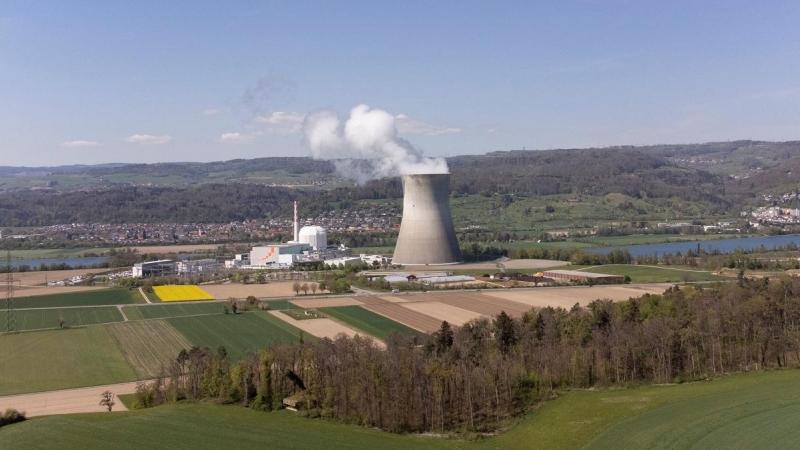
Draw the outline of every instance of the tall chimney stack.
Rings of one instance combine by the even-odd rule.
[[[463,259],[456,237],[452,220],[449,202],[450,184],[450,174],[415,174],[402,176],[404,190],[403,213],[400,230],[392,262],[404,265],[431,265],[461,263]]]
[[[293,242],[299,242],[299,225],[298,210],[297,201],[294,201],[294,212],[293,229],[294,235]]]

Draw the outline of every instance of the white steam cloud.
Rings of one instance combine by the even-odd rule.
[[[349,117],[343,125],[339,117],[332,111],[322,110],[311,113],[306,116],[303,126],[305,142],[315,159],[333,160],[335,166],[342,175],[355,179],[361,184],[373,179],[409,174],[436,174],[449,172],[446,161],[442,158],[428,158],[422,156],[422,152],[407,141],[399,137],[394,116],[385,111],[371,108],[367,105],[361,104],[352,109]]]

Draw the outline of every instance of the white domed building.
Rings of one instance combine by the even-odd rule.
[[[298,241],[301,243],[310,245],[315,250],[325,250],[327,247],[327,232],[325,228],[318,226],[304,226],[299,231]]]

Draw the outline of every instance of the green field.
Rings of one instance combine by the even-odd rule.
[[[654,244],[678,242],[709,241],[725,239],[733,239],[737,238],[748,237],[747,235],[730,234],[720,235],[716,234],[702,235],[657,234],[650,235],[611,236],[607,237],[589,237],[580,239],[580,243],[602,247],[609,247],[635,245]]]
[[[268,300],[267,302],[270,310],[280,310],[301,309],[292,303],[288,300]]]
[[[342,307],[335,307],[319,308],[324,314],[353,326],[367,333],[380,339],[384,339],[393,332],[407,334],[419,334],[418,331],[406,326],[380,315],[367,310],[359,306],[346,306]]]
[[[633,283],[675,283],[705,281],[729,281],[733,278],[715,275],[709,271],[704,271],[686,266],[667,266],[666,267],[627,265],[621,264],[619,265],[606,265],[587,268],[581,270],[594,273],[600,273],[612,275],[630,276]],[[568,269],[576,270],[573,266]]]
[[[118,309],[112,306],[98,307],[74,308],[64,308],[21,310],[16,310],[16,327],[18,331],[43,329],[59,327],[59,317],[64,317],[66,327],[78,327],[87,325],[117,322],[123,321],[123,317]],[[3,310],[0,313],[0,323],[5,324],[7,311]]]
[[[447,442],[383,433],[378,431],[320,420],[308,420],[287,411],[263,413],[235,406],[216,406],[204,404],[173,405],[147,410],[108,414],[86,414],[37,418],[0,429],[0,447],[7,449],[159,448],[182,449],[221,449],[225,448],[280,449],[332,449],[380,448],[384,450],[405,449],[423,446],[448,449]]]
[[[138,378],[104,326],[91,326],[86,328],[0,335],[0,360],[4,361],[0,366],[0,395],[6,395],[116,383],[135,380]],[[0,432],[0,440],[4,439]]]
[[[223,304],[218,302],[210,303],[167,304],[132,306],[122,307],[129,320],[156,319],[178,317],[201,315],[223,315]]]
[[[221,346],[225,346],[230,359],[235,361],[241,358],[247,352],[265,348],[268,343],[287,343],[298,342],[300,335],[300,330],[268,314],[261,314],[253,312],[247,312],[239,314],[217,315],[174,318],[168,319],[169,323],[182,334],[195,346],[216,349]],[[304,339],[309,340],[309,336],[305,334]]]
[[[125,288],[115,288],[113,289],[88,291],[15,298],[15,304],[17,308],[45,308],[58,307],[83,306],[120,305],[138,303],[145,303],[138,291]]]
[[[312,449],[395,448],[508,449],[628,449],[797,448],[800,436],[800,370],[741,374],[707,382],[612,390],[572,391],[546,404],[500,435],[475,441],[468,441],[390,434],[329,421],[303,418],[286,411],[262,413],[239,407],[202,404],[169,405],[148,410],[111,414],[87,414],[36,418],[0,429],[0,443],[5,448],[78,449],[100,447],[162,447],[196,449],[229,448],[232,442],[242,448]]]

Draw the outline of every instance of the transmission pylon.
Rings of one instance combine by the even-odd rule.
[[[14,281],[11,263],[11,254],[10,249],[7,251],[6,264],[6,328],[5,333],[16,333],[16,318],[14,302]]]

